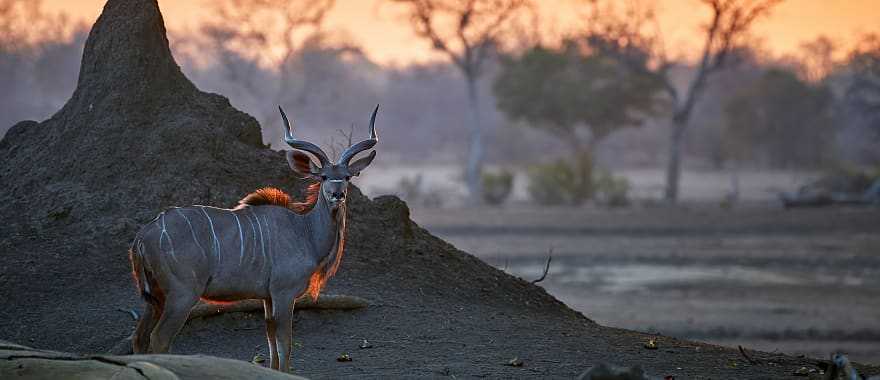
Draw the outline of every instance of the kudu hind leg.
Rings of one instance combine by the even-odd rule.
[[[132,348],[134,354],[143,354],[148,353],[150,342],[150,336],[163,312],[163,308],[160,302],[155,303],[147,301],[143,314],[138,321],[136,329],[132,339]]]
[[[198,301],[199,296],[193,292],[183,291],[167,293],[165,305],[164,309],[150,337],[150,353],[167,353],[174,338],[182,328],[186,322],[192,308]]]

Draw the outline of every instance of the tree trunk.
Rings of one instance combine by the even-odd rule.
[[[480,124],[479,109],[476,78],[472,76],[466,76],[469,106],[470,140],[469,149],[465,173],[465,177],[470,195],[470,203],[474,204],[478,204],[482,202],[482,168],[484,156],[484,151],[482,129]]]
[[[668,203],[677,203],[679,192],[679,185],[681,173],[681,153],[683,142],[684,134],[687,124],[687,117],[680,117],[678,114],[673,120],[670,137],[669,154],[666,171],[666,179],[665,198]]]
[[[595,157],[600,139],[593,135],[586,144],[577,143],[580,147],[575,154],[576,160],[576,167],[580,177],[580,181],[583,191],[583,199],[579,200],[579,204],[583,202],[594,198],[596,190],[594,181],[593,181],[595,165]],[[576,136],[572,136],[573,140],[577,140]]]
[[[728,197],[728,201],[731,205],[737,203],[740,197],[740,183],[738,163],[734,163],[731,174],[731,188],[730,193]]]

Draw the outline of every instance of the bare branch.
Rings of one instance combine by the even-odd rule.
[[[460,56],[452,49],[448,45],[446,41],[437,33],[432,22],[432,18],[435,13],[435,6],[431,1],[413,0],[393,0],[399,3],[405,3],[411,6],[411,12],[410,17],[416,35],[430,40],[433,49],[445,53],[453,63],[463,69],[464,63]]]
[[[744,348],[740,345],[738,347],[739,351],[741,354],[750,364],[754,365],[758,365],[761,363],[748,355]]]
[[[674,117],[681,120],[687,120],[696,102],[699,98],[706,84],[708,76],[723,67],[731,51],[735,48],[736,40],[746,33],[756,19],[768,13],[772,7],[781,2],[781,0],[760,0],[743,2],[734,0],[703,0],[713,9],[713,17],[707,31],[701,59],[697,69],[697,74],[690,84],[683,101],[677,108]]]
[[[509,2],[505,4],[506,6],[500,9],[493,20],[489,22],[485,29],[481,34],[483,37],[476,46],[475,61],[478,65],[485,60],[491,47],[495,45],[497,41],[497,35],[501,27],[512,18],[520,8],[528,7],[528,3],[522,0]]]
[[[552,260],[553,248],[550,248],[548,252],[548,256],[542,275],[538,279],[534,280],[530,283],[535,284],[536,284],[541,282],[546,279],[546,278],[548,274],[550,265]]]
[[[286,97],[305,98],[307,84],[294,83],[295,70],[291,70],[290,63],[316,35],[320,35],[321,26],[326,15],[335,4],[335,0],[220,0],[208,2],[217,17],[204,24],[202,30],[207,37],[207,47],[214,51],[219,66],[229,82],[238,86],[251,98],[270,104],[281,104]],[[272,86],[259,86],[255,77],[261,69],[261,65],[277,72],[277,80],[273,81]],[[277,119],[277,113],[272,108],[257,119],[264,125]]]
[[[408,6],[410,20],[417,35],[431,42],[433,49],[443,53],[466,75],[470,77],[479,75],[479,68],[495,45],[504,26],[522,9],[528,8],[529,0],[509,0],[499,1],[477,0],[451,1],[447,0],[390,0]],[[444,27],[439,24],[444,20],[449,20]]]

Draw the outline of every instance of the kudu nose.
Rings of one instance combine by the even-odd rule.
[[[337,200],[343,200],[345,197],[345,193],[341,192],[335,192],[331,194],[332,199]]]

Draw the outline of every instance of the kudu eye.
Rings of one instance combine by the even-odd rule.
[[[324,181],[325,181],[329,178],[325,175],[321,175],[321,179]]]

